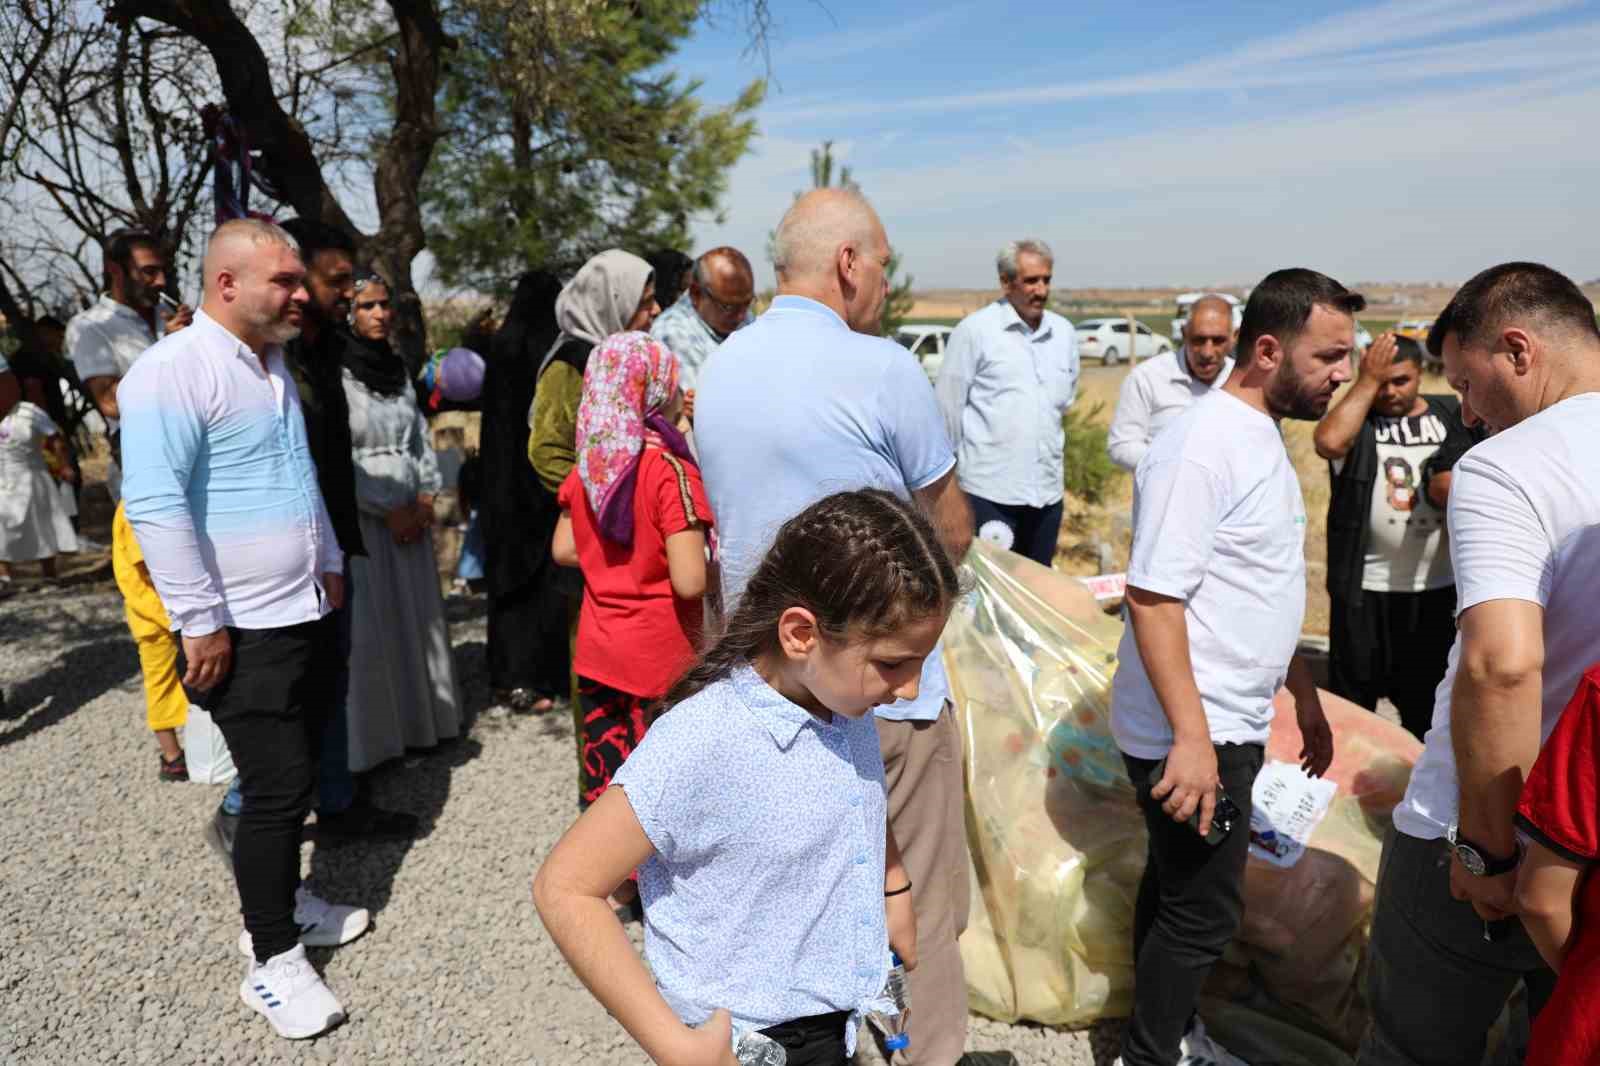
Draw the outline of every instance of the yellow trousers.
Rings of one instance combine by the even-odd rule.
[[[112,561],[114,575],[125,602],[125,618],[136,645],[140,662],[146,701],[148,726],[153,731],[181,728],[186,722],[189,704],[177,671],[178,639],[171,631],[169,618],[146,569],[138,543],[120,502],[114,514],[112,530]]]

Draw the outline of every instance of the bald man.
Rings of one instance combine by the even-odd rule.
[[[1232,306],[1220,296],[1208,295],[1193,303],[1183,329],[1184,344],[1178,352],[1159,355],[1137,365],[1124,380],[1108,436],[1108,451],[1113,462],[1132,472],[1162,429],[1232,372],[1235,337]]]
[[[700,373],[707,359],[732,333],[753,321],[750,308],[754,298],[754,276],[749,259],[736,249],[724,246],[705,252],[694,263],[688,288],[678,300],[661,313],[649,331],[677,356],[680,364],[680,386],[686,391],[696,390]]]
[[[293,238],[272,223],[242,219],[221,225],[208,244],[203,266],[204,298],[192,326],[157,343],[136,362],[117,388],[123,438],[125,508],[158,594],[181,638],[185,687],[221,729],[238,770],[244,806],[233,842],[233,866],[245,928],[240,947],[251,958],[239,996],[287,1039],[313,1037],[343,1019],[342,1008],[307,961],[303,944],[331,946],[347,942],[367,929],[367,911],[328,904],[300,888],[300,831],[311,806],[321,719],[334,704],[337,638],[330,613],[344,603],[343,557],[318,486],[296,387],[285,366],[282,345],[300,333],[305,270]]]
[[[779,294],[765,315],[727,339],[701,376],[695,425],[705,482],[718,518],[724,598],[731,608],[781,523],[829,492],[873,487],[913,499],[931,515],[952,558],[961,559],[971,544],[971,519],[955,477],[955,458],[927,380],[909,352],[876,334],[887,289],[888,238],[874,210],[857,192],[829,188],[799,197],[779,225],[774,242]],[[919,962],[910,976],[910,1049],[894,1053],[893,1063],[950,1065],[963,1055],[967,1016],[965,983],[957,940],[968,918],[967,853],[963,827],[961,749],[939,651],[925,661],[918,698],[877,710],[892,830],[912,884]],[[882,969],[859,974],[863,986],[881,987]],[[844,1058],[842,1030],[834,1062]],[[885,884],[885,892],[904,890],[904,884]]]

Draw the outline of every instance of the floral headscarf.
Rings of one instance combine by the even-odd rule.
[[[691,462],[693,457],[684,436],[661,413],[677,392],[679,369],[677,358],[665,346],[642,331],[614,334],[597,345],[589,356],[576,426],[577,471],[603,537],[623,545],[631,545],[633,532],[633,492],[639,460],[647,441]]]

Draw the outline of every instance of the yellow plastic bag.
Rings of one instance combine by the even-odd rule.
[[[967,560],[975,582],[946,629],[946,658],[965,743],[968,833],[975,882],[974,911],[962,944],[972,1008],[991,1017],[1072,1027],[1127,1014],[1132,1004],[1132,907],[1145,859],[1145,833],[1120,754],[1110,734],[1110,685],[1123,623],[1103,613],[1087,590],[1071,579],[980,542]],[[1328,777],[1339,786],[1299,861],[1287,870],[1252,857],[1247,873],[1245,927],[1207,991],[1227,1003],[1226,1020],[1273,1017],[1303,1036],[1282,1052],[1306,1062],[1344,1062],[1364,1023],[1357,980],[1383,833],[1421,747],[1407,733],[1354,705],[1323,694],[1337,749]],[[1290,701],[1280,692],[1267,759],[1294,762],[1301,744]],[[1329,1048],[1329,1056],[1303,1057],[1306,1043]]]

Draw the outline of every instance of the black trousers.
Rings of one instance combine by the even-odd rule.
[[[326,718],[336,704],[339,642],[335,614],[321,620],[278,629],[261,630],[227,629],[233,644],[232,665],[226,679],[194,702],[210,711],[228,746],[236,767],[243,802],[232,855],[242,915],[258,963],[295,947],[299,931],[293,917],[295,893],[300,884],[300,835],[316,789],[318,756]]]
[[[973,510],[975,535],[1048,567],[1052,565],[1064,512],[1064,500],[1042,508],[1021,505],[999,504],[968,493],[967,497]]]
[[[1147,865],[1139,887],[1134,916],[1135,991],[1133,1012],[1125,1033],[1121,1053],[1124,1066],[1171,1066],[1178,1061],[1180,1043],[1207,975],[1238,931],[1243,912],[1243,878],[1248,849],[1253,782],[1263,763],[1264,749],[1261,745],[1222,744],[1216,747],[1221,787],[1241,812],[1228,837],[1213,848],[1186,824],[1175,822],[1151,796],[1150,774],[1159,761],[1124,757],[1148,832]]]
[[[787,1066],[845,1066],[849,1061],[845,1052],[845,1027],[851,1012],[843,1011],[799,1019],[760,1030],[785,1048]]]
[[[1362,592],[1359,601],[1335,596],[1330,607],[1329,690],[1372,711],[1385,696],[1397,706],[1403,726],[1420,740],[1431,725],[1436,690],[1446,671],[1448,655],[1455,638],[1456,589],[1452,585],[1442,589],[1411,593]]]

